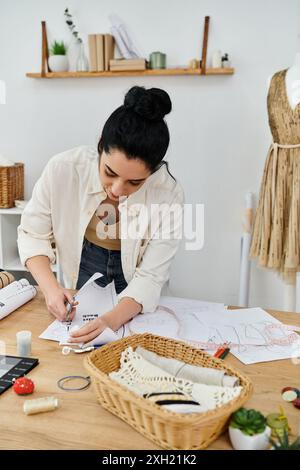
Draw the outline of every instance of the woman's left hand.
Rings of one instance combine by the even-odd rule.
[[[91,321],[87,324],[81,328],[70,333],[70,339],[72,343],[86,343],[91,341],[104,331],[108,326],[103,318],[100,317]]]

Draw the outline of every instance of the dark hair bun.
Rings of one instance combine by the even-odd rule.
[[[154,121],[158,121],[163,120],[164,116],[170,112],[172,108],[172,104],[168,93],[161,89],[156,88],[152,88],[147,90],[144,87],[134,86],[127,93],[125,97],[124,104],[125,108],[131,109],[142,117],[149,120]]]

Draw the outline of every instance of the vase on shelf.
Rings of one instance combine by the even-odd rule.
[[[87,72],[89,69],[89,65],[88,60],[85,54],[83,41],[82,43],[81,41],[78,46],[78,54],[76,64],[76,71],[79,72]]]
[[[48,62],[49,68],[51,72],[67,72],[69,68],[69,66],[68,59],[66,55],[51,55],[48,60]]]

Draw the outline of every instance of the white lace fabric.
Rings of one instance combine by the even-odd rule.
[[[241,394],[242,387],[228,387],[202,384],[193,382],[182,378],[177,378],[165,371],[147,361],[130,347],[129,347],[122,352],[120,364],[121,366],[118,371],[110,373],[109,377],[126,387],[133,392],[141,396],[148,393],[171,392],[180,392],[199,403],[199,412],[203,412],[215,409],[226,404]]]

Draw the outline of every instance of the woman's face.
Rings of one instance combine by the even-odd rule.
[[[139,189],[151,173],[149,169],[141,159],[128,159],[124,153],[118,150],[114,149],[108,153],[102,152],[100,160],[100,177],[101,183],[109,198],[114,201],[119,201],[120,196],[128,196]]]

